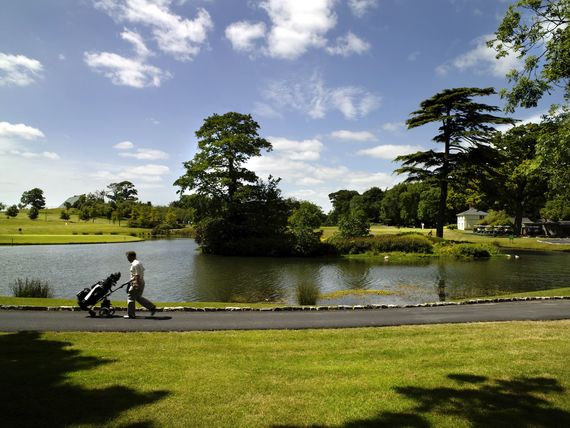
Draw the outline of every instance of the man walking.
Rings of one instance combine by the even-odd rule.
[[[127,260],[131,263],[130,272],[131,283],[128,287],[127,292],[128,299],[127,310],[127,314],[124,318],[132,319],[136,318],[135,312],[136,302],[137,302],[149,310],[150,310],[151,316],[155,313],[156,309],[156,305],[155,305],[147,299],[142,296],[143,295],[145,283],[144,278],[144,268],[141,262],[137,258],[136,253],[133,251],[126,252]]]

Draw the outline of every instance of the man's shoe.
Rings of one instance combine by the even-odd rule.
[[[134,319],[137,317],[126,315],[124,316],[123,317],[123,318],[128,319]]]
[[[157,309],[156,306],[154,308],[150,310],[150,315],[153,316],[154,316],[154,313],[155,315]]]

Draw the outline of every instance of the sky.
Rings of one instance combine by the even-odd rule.
[[[431,141],[437,129],[430,125],[407,131],[405,122],[421,102],[444,89],[458,87],[508,87],[505,72],[521,65],[513,55],[499,61],[485,44],[495,31],[509,3],[504,0],[26,0],[1,0],[0,29],[0,203],[17,204],[23,192],[36,187],[43,189],[48,207],[57,207],[71,196],[105,189],[111,183],[128,180],[137,187],[140,200],[163,206],[178,198],[173,182],[185,172],[183,162],[191,160],[198,149],[195,133],[209,115],[234,111],[251,115],[260,124],[259,134],[271,142],[274,150],[250,160],[247,166],[263,178],[280,177],[283,196],[315,202],[327,212],[331,207],[328,194],[344,188],[362,192],[374,186],[386,189],[406,178],[392,173],[400,165],[392,160],[398,155],[439,147]],[[540,117],[556,99],[545,98],[536,109],[515,111],[513,117],[529,122]],[[482,101],[503,108],[505,102],[496,95]]]

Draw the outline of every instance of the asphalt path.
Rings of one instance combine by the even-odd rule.
[[[152,317],[140,312],[136,319],[124,319],[121,312],[110,318],[90,318],[86,312],[56,311],[40,311],[0,310],[0,331],[8,332],[25,331],[90,331],[95,332],[192,331],[242,330],[347,328],[431,324],[539,320],[553,320],[570,319],[570,300],[547,300],[543,301],[509,302],[428,307],[376,309],[364,310],[299,311],[288,312],[274,311],[158,312]]]

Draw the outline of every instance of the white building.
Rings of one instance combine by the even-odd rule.
[[[479,211],[474,208],[470,208],[470,209],[461,213],[457,214],[457,228],[460,230],[472,230],[475,225],[481,220],[485,218],[489,214],[483,211]]]

